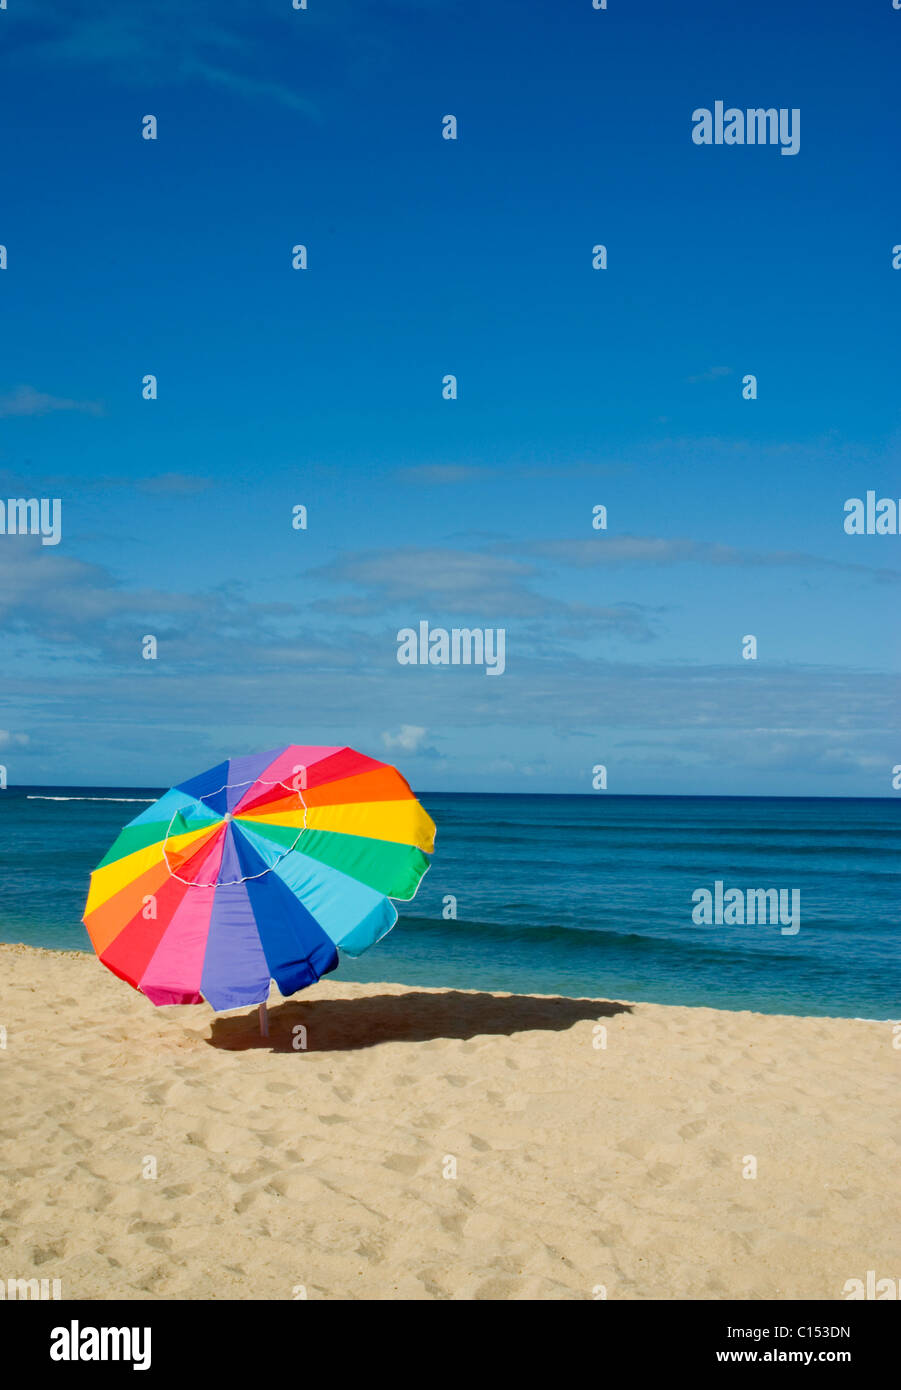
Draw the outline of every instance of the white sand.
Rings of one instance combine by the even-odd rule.
[[[8,1032],[0,1058],[0,1278],[62,1278],[64,1298],[293,1298],[301,1285],[310,1299],[586,1299],[602,1284],[609,1298],[841,1298],[848,1278],[901,1278],[901,1207],[899,1165],[901,1056],[888,1023],[762,1016],[748,1013],[324,982],[287,1003],[272,995],[269,1041],[259,1039],[255,1012],[216,1018],[206,1005],[158,1010],[89,956],[0,945],[0,1023]],[[308,1027],[308,1051],[291,1047],[296,1024]],[[746,1154],[757,1158],[758,1177],[742,1177]],[[606,1049],[592,1046],[598,1022],[607,1028]],[[141,1176],[153,1158],[158,1177]]]

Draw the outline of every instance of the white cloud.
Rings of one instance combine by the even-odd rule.
[[[424,727],[407,724],[402,724],[398,733],[394,734],[386,731],[380,735],[387,750],[398,749],[410,753],[416,752],[420,747],[426,735],[427,731]]]
[[[28,735],[22,734],[14,734],[7,730],[0,729],[0,748],[27,746],[30,741]]]

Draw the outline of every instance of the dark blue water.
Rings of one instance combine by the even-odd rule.
[[[337,976],[354,980],[632,999],[793,1014],[901,1018],[901,800],[421,794],[438,827],[436,855],[413,903],[399,905],[401,919],[393,933],[358,960],[343,959]],[[90,871],[141,804],[118,801],[29,799],[29,795],[154,798],[158,790],[23,788],[0,792],[0,939],[60,948],[91,949],[80,919]],[[799,889],[801,926],[796,935],[782,935],[779,925],[701,926],[692,923],[692,892],[720,880],[729,888]],[[443,918],[445,895],[456,897],[457,920]]]

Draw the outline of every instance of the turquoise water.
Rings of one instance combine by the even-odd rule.
[[[812,1015],[901,1018],[901,952],[898,945],[901,884],[901,800],[479,795],[423,793],[421,799],[438,824],[436,855],[413,903],[399,905],[401,920],[390,935],[359,960],[343,959],[336,977],[354,980],[603,997]],[[80,918],[90,872],[124,824],[142,809],[141,802],[31,799],[36,796],[154,798],[160,790],[15,788],[0,793],[0,939],[58,948],[91,949]],[[693,890],[713,890],[715,879],[729,888],[797,889],[800,893],[800,930],[785,936],[777,925],[699,926],[692,922]],[[443,918],[446,894],[457,898],[457,920]]]

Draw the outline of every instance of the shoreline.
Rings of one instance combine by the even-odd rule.
[[[466,989],[453,985],[427,985],[385,981],[360,982],[338,977],[333,973],[322,978],[319,984],[356,985],[369,989],[375,989],[383,986],[400,990],[439,993],[466,993],[518,998],[592,1000],[602,1003],[617,1003],[663,1009],[705,1010],[726,1015],[746,1015],[757,1018],[810,1021],[860,1022],[886,1025],[901,1023],[901,1013],[896,1017],[877,1018],[852,1015],[773,1013],[750,1009],[728,1009],[706,1004],[687,1005],[646,1000],[626,999],[611,1000],[604,996],[496,990]],[[108,974],[89,945],[83,949],[73,948],[41,947],[24,942],[8,942],[0,939],[0,967],[4,952],[25,952],[97,961],[101,969]],[[289,998],[293,1002],[302,1003],[306,990]],[[215,1016],[225,1017],[245,1011],[239,1008]],[[201,1009],[209,1006],[204,1004],[172,1007]],[[125,988],[133,988],[123,982]]]

